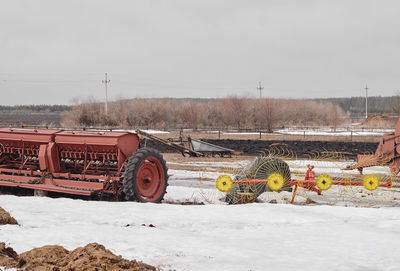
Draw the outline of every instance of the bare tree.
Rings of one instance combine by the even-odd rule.
[[[391,104],[392,112],[396,114],[398,118],[399,116],[400,118],[400,93],[398,92],[397,91],[397,95],[392,97],[391,102]]]
[[[205,127],[216,127],[218,128],[222,126],[224,122],[223,119],[223,115],[222,111],[220,104],[222,103],[218,102],[208,102],[200,107],[200,118],[201,124]]]
[[[268,98],[264,98],[258,102],[259,106],[257,108],[256,121],[260,127],[261,128],[266,128],[268,132],[272,132],[273,128],[277,121],[277,107],[275,101],[275,100]]]
[[[337,127],[339,124],[343,115],[343,110],[337,105],[331,104],[327,104],[327,109],[328,107],[327,114],[327,122],[332,126],[335,133],[337,129]]]
[[[237,127],[237,129],[241,129],[247,120],[248,116],[248,110],[246,106],[246,99],[235,96],[230,96],[230,97],[222,99],[221,102],[221,106],[223,118],[225,123],[229,125],[233,125]]]
[[[195,129],[199,128],[198,127],[198,123],[200,118],[200,108],[198,104],[193,102],[187,102],[182,108],[181,113],[181,117],[182,121],[187,127],[191,127]]]

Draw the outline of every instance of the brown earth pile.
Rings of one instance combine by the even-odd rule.
[[[0,243],[0,266],[5,266],[3,267],[10,268],[15,267],[17,266],[18,254],[10,247],[8,247],[4,244],[6,243]]]
[[[0,225],[13,224],[18,224],[18,222],[6,211],[2,208],[0,206]]]
[[[390,117],[390,116],[383,114],[375,114],[368,117],[368,118],[363,121],[362,125],[365,126],[388,127],[390,127],[390,128],[394,127],[395,120]]]
[[[72,251],[67,250],[61,246],[44,246],[40,248],[36,248],[19,255],[10,247],[6,247],[4,243],[0,243],[0,266],[4,266],[7,268],[17,268],[17,270],[22,270],[29,271],[33,270],[54,271],[75,271],[82,270],[86,271],[93,270],[111,270],[109,271],[125,270],[140,271],[157,270],[155,267],[133,260],[132,261],[124,259],[120,256],[116,256],[102,245],[95,243],[88,244],[84,247],[80,247]]]

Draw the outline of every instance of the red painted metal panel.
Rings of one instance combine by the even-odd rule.
[[[90,156],[98,153],[100,158],[101,157],[107,156],[106,159],[117,160],[117,158],[120,165],[138,149],[140,140],[137,134],[126,132],[102,132],[82,131],[78,132],[74,131],[61,131],[55,136],[55,140],[62,154],[68,156],[73,155],[67,151],[77,151],[76,156],[81,156],[84,152],[88,151]],[[82,159],[85,157],[79,157]]]
[[[10,176],[0,174],[0,185],[3,186],[19,187],[23,188],[40,190],[64,193],[90,196],[94,191],[99,191],[103,189],[104,183],[100,182],[93,182],[75,181],[59,179],[54,179],[46,178],[42,180],[42,183],[32,183],[38,180],[32,177],[20,176],[14,176],[10,181]]]
[[[117,145],[120,137],[130,134],[134,137],[137,135],[124,132],[107,132],[97,131],[99,132],[91,131],[78,131],[80,132],[72,131],[63,131],[58,133],[56,137],[55,142],[59,144],[78,144],[82,145],[86,144],[90,145],[113,146]]]
[[[47,144],[42,144],[44,145],[40,145],[38,158],[39,160],[40,170],[46,170],[48,168],[48,164],[47,153],[46,154],[47,148]]]
[[[33,142],[46,143],[48,142],[53,141],[55,134],[61,131],[61,130],[38,129],[20,128],[1,128],[0,131],[0,140],[22,141],[27,142]]]
[[[389,134],[390,135],[386,134],[383,136],[382,153],[386,155],[387,154],[393,154],[394,156],[394,153],[395,139]]]
[[[398,136],[399,137],[396,137],[395,141],[397,144],[400,143],[400,118],[399,118],[396,125],[395,132],[394,134]]]
[[[49,167],[49,171],[53,173],[61,171],[60,170],[60,163],[58,151],[57,146],[54,142],[50,142],[48,145],[47,150],[47,156]]]
[[[125,158],[129,158],[135,152],[136,152],[139,147],[140,140],[138,134],[128,133],[127,134],[120,137],[118,143],[118,145],[122,153],[124,154]]]

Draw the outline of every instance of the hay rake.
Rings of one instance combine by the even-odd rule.
[[[307,165],[307,170],[304,179],[290,179],[289,166],[282,160],[269,157],[260,157],[253,162],[247,169],[251,169],[252,173],[246,175],[246,170],[232,179],[229,175],[220,175],[216,181],[216,186],[219,191],[227,193],[227,203],[243,203],[247,201],[253,201],[261,194],[265,192],[277,191],[292,191],[292,197],[290,202],[293,203],[299,187],[309,190],[321,195],[323,191],[330,189],[333,186],[346,186],[363,187],[369,191],[374,191],[379,187],[392,188],[392,181],[380,181],[378,176],[374,174],[362,175],[358,177],[340,178],[334,178],[327,174],[323,174],[316,176],[313,165]],[[257,176],[262,176],[265,178],[257,178]]]
[[[221,175],[216,181],[216,186],[218,190],[227,193],[226,200],[229,203],[240,203],[243,195],[253,200],[263,193],[270,191],[293,191],[292,196],[291,203],[293,203],[299,187],[315,192],[319,195],[324,191],[329,189],[333,186],[362,187],[369,191],[374,191],[379,187],[392,188],[392,181],[380,181],[378,176],[373,174],[366,175],[362,175],[364,168],[375,166],[388,166],[393,177],[400,173],[400,120],[399,118],[394,132],[384,134],[374,154],[366,155],[358,155],[356,163],[349,166],[343,170],[350,170],[357,169],[360,173],[359,177],[339,178],[333,178],[327,174],[323,174],[316,176],[313,165],[307,165],[307,170],[304,179],[291,179],[291,175],[289,167],[283,160],[273,157],[281,157],[287,155],[296,158],[294,153],[287,150],[279,149],[274,149],[268,150],[269,155],[264,156],[257,159],[246,169],[232,179],[229,175]],[[310,153],[308,160],[316,160],[330,158],[335,161],[342,160],[346,158],[339,152],[332,153],[324,151]],[[248,194],[253,194],[253,197],[249,197]]]

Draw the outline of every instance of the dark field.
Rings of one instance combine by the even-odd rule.
[[[259,155],[268,150],[277,151],[286,156],[296,156],[300,158],[306,158],[318,155],[324,155],[331,156],[333,152],[339,152],[342,157],[347,159],[350,158],[355,158],[359,154],[367,154],[374,153],[377,147],[378,143],[360,142],[349,142],[327,141],[279,141],[257,140],[230,140],[222,139],[220,140],[200,139],[213,144],[232,149],[245,155]],[[151,140],[144,141],[142,138],[141,145],[151,147],[165,153],[172,152],[176,152],[174,149]],[[273,147],[272,143],[276,146],[276,142],[278,147]]]
[[[32,112],[16,111],[11,112],[0,112],[0,127],[15,126],[20,126],[24,125],[35,126],[45,126],[47,125],[51,127],[60,127],[60,123],[62,118],[62,113],[58,112]]]

